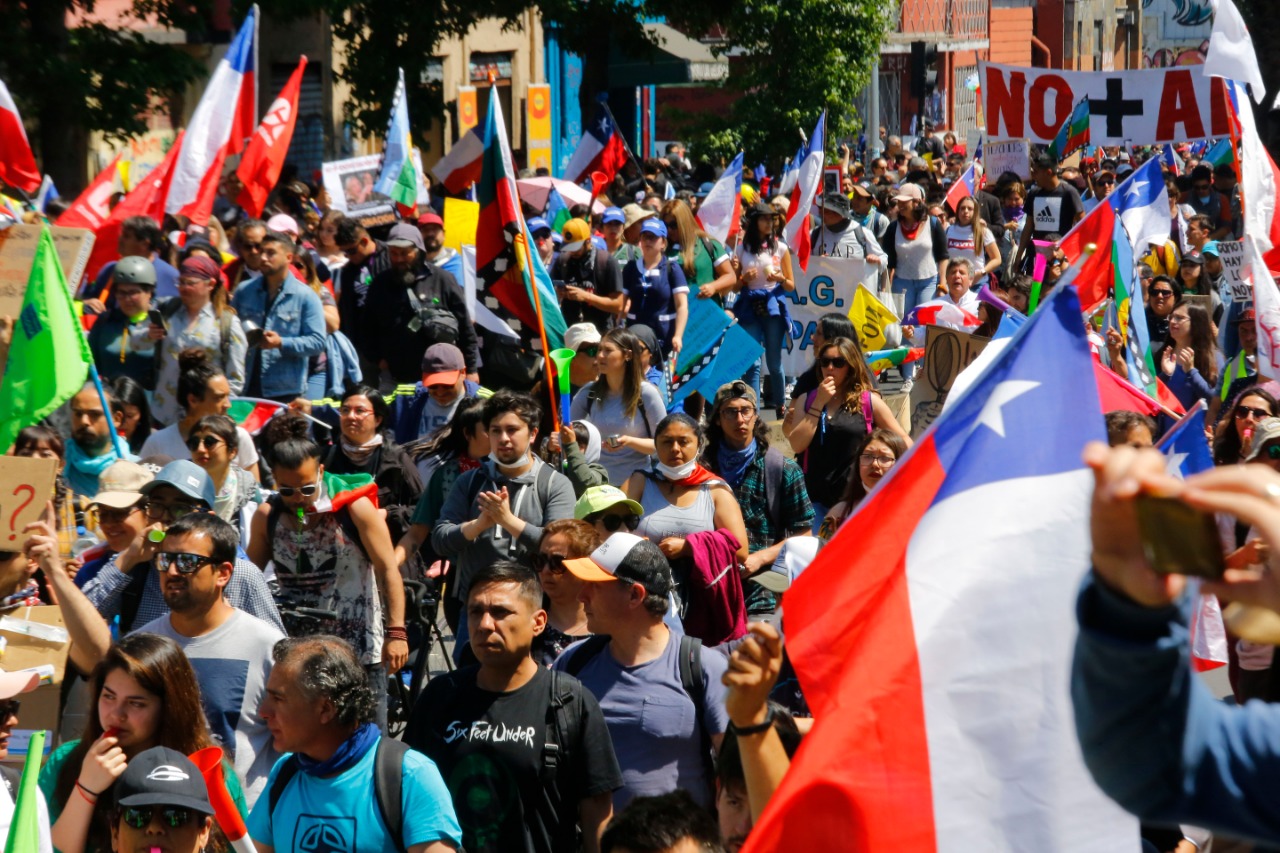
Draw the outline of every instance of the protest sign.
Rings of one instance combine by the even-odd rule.
[[[1204,310],[1212,317],[1213,313],[1212,296],[1205,294],[1184,294],[1182,301],[1190,305],[1197,305]]]
[[[917,439],[941,414],[948,394],[958,374],[979,356],[991,339],[937,326],[926,326],[925,356],[921,368],[917,370],[914,386],[911,392],[911,409],[910,424],[912,437]]]
[[[1219,257],[1223,266],[1223,276],[1229,292],[1230,300],[1237,303],[1251,303],[1253,299],[1252,287],[1250,283],[1245,280],[1243,267],[1244,255],[1243,241],[1239,240],[1218,240]]]
[[[1030,180],[1030,141],[1025,139],[1017,139],[988,141],[983,150],[983,163],[984,171],[992,183],[1004,172],[1013,172],[1025,181]]]
[[[875,290],[879,267],[867,263],[863,260],[812,256],[807,271],[801,271],[796,263],[792,268],[797,275],[797,289],[786,295],[791,303],[789,308],[792,322],[787,349],[783,354],[783,369],[788,377],[797,376],[809,367],[812,361],[812,336],[819,318],[824,314],[833,312],[847,315],[852,307],[855,288],[869,278],[871,290]]]
[[[393,223],[396,219],[394,202],[374,189],[382,163],[382,154],[374,154],[322,164],[322,179],[330,198],[330,207],[345,213],[367,227]],[[420,181],[417,202],[421,207],[429,202],[429,196],[424,183]],[[424,174],[419,149],[413,148],[412,158],[419,175]]]
[[[0,231],[0,316],[17,317],[20,312],[41,231],[38,225],[16,224]],[[57,255],[67,279],[69,288],[74,294],[75,284],[82,278],[94,244],[94,233],[87,229],[50,226]]]
[[[732,320],[714,299],[695,298],[688,300],[688,316],[682,340],[682,349],[677,359],[676,372],[679,376],[685,374],[694,363],[703,358],[720,339],[724,331],[730,324]]]
[[[1107,72],[1065,71],[979,63],[987,136],[1000,139],[1026,137],[1035,144],[1048,145],[1079,101],[1089,96],[1091,142],[1096,145],[1115,146],[1143,145],[1230,136],[1229,109],[1224,88],[1197,68],[1183,67]]]
[[[56,604],[30,607],[21,607],[8,612],[0,623],[0,635],[4,640],[4,669],[9,672],[36,669],[42,674],[40,684],[33,692],[22,695],[22,721],[19,728],[14,729],[8,744],[8,755],[4,763],[19,766],[25,758],[29,741],[35,732],[43,729],[52,731],[55,738],[59,730],[62,685],[65,675],[70,642],[60,609]],[[45,754],[50,753],[54,738],[45,741]]]
[[[864,353],[887,348],[886,329],[899,322],[899,318],[869,289],[864,284],[857,284],[848,317],[853,324]]]
[[[52,459],[29,457],[0,456],[0,551],[20,551],[28,536],[22,533],[24,526],[38,520],[45,507],[46,502],[52,494],[56,472],[56,462]]]
[[[445,232],[444,239],[444,246],[460,251],[462,245],[474,245],[475,241],[480,207],[478,203],[463,199],[447,198],[444,201],[444,212],[443,216]]]

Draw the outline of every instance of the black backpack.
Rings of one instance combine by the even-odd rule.
[[[403,839],[402,778],[404,757],[410,750],[409,746],[383,735],[375,748],[374,771],[374,792],[380,817],[387,832],[393,839],[398,853],[408,853]],[[269,814],[273,816],[276,807],[288,784],[300,769],[296,756],[290,756],[282,765],[269,791]]]

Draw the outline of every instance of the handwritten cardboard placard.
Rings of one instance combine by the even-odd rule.
[[[23,527],[39,518],[53,490],[57,462],[52,459],[28,457],[0,456],[0,551],[19,551],[28,537],[22,533]]]
[[[989,140],[983,147],[983,161],[984,171],[993,183],[1005,171],[1014,172],[1025,181],[1030,179],[1030,140],[1025,139]]]
[[[917,372],[911,395],[911,434],[914,439],[924,432],[941,413],[948,394],[958,374],[976,359],[991,339],[937,326],[926,326],[925,356]]]
[[[21,719],[18,727],[13,731],[9,744],[8,756],[3,762],[12,765],[20,765],[25,758],[30,737],[36,730],[43,729],[53,732],[46,741],[45,754],[50,752],[60,728],[60,700],[70,644],[69,640],[52,641],[17,633],[5,631],[0,633],[6,643],[1,664],[6,671],[38,668],[47,673],[52,670],[34,691],[22,695]],[[61,629],[65,627],[60,608],[55,605],[16,608],[7,614],[12,618]]]
[[[15,224],[6,229],[0,229],[0,316],[17,317],[21,310],[23,299],[33,263],[41,229],[34,225]],[[94,233],[85,228],[64,228],[53,226],[51,231],[57,254],[67,280],[70,291],[74,294],[77,284],[83,276],[94,244]]]
[[[1218,241],[1219,257],[1223,266],[1223,275],[1228,288],[1231,301],[1237,303],[1251,303],[1253,299],[1252,284],[1243,278],[1244,251],[1243,240]]]

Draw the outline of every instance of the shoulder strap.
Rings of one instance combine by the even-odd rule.
[[[773,526],[775,535],[784,534],[783,521],[783,489],[785,458],[777,448],[769,448],[765,455],[765,469],[766,511]]]
[[[871,403],[871,396],[869,391],[863,390],[861,397],[861,407],[867,434],[871,433],[874,427],[873,411]]]
[[[545,787],[554,784],[564,751],[564,731],[561,727],[561,711],[564,705],[560,690],[561,672],[551,669],[549,681],[549,702],[547,707],[545,723],[546,728],[542,753],[542,765],[540,769],[540,778]]]
[[[274,534],[279,521],[281,511],[281,507],[278,496],[273,495],[268,501],[269,510],[266,521],[266,534],[269,554],[274,542]]]
[[[544,509],[549,499],[549,490],[553,471],[552,466],[544,462],[538,469],[535,478],[534,489],[535,487],[535,494],[541,505]]]
[[[269,815],[273,815],[278,802],[291,779],[296,775],[300,768],[296,757],[290,756],[281,766],[268,794]]]
[[[654,437],[654,431],[649,419],[645,406],[642,391],[638,404],[638,411],[642,418],[645,424],[647,433],[650,438]]]
[[[221,362],[224,371],[230,369],[230,349],[232,341],[232,335],[231,331],[233,314],[231,308],[226,306],[219,317],[219,334]]]
[[[597,247],[593,247],[594,257],[595,283],[598,287],[602,282],[607,270],[608,260],[610,256],[607,250],[602,250]]]
[[[143,563],[133,568],[129,573],[130,579],[121,596],[121,605],[119,615],[119,632],[121,636],[129,633],[132,629],[144,594],[147,576],[151,563]]]
[[[712,244],[706,236],[699,235],[698,238],[703,247],[708,257],[709,262],[712,266],[713,272],[716,258]]]
[[[587,663],[602,652],[611,640],[609,635],[594,635],[584,641],[581,646],[576,649],[566,665],[565,670],[568,674],[577,677]]]
[[[375,757],[374,788],[380,815],[387,833],[391,836],[399,853],[406,853],[403,835],[402,782],[404,757],[410,748],[402,742],[383,736],[377,743]]]
[[[695,720],[698,727],[703,761],[708,764],[712,761],[712,749],[710,737],[706,729],[703,707],[705,700],[704,674],[701,655],[702,641],[698,638],[681,634],[678,659],[680,680],[683,688],[694,704],[695,708]],[[714,777],[713,768],[708,767],[708,773]]]

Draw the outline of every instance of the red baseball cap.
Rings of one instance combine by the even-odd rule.
[[[417,224],[419,227],[427,225],[436,225],[444,228],[444,223],[441,217],[437,214],[433,212],[427,212],[418,217]]]

